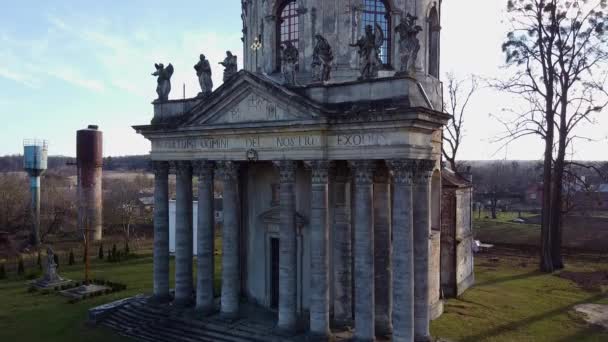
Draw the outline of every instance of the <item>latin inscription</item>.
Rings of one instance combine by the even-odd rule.
[[[318,137],[310,136],[292,136],[288,137],[277,137],[275,141],[275,146],[279,148],[294,147],[316,146],[318,141]]]
[[[181,138],[177,139],[164,139],[153,142],[153,149],[158,151],[167,150],[211,150],[266,149],[291,149],[320,147],[323,145],[321,136],[317,135],[301,135],[271,136],[258,135],[254,136],[230,137]],[[381,134],[369,133],[371,134],[349,134],[333,136],[327,142],[330,146],[343,147],[380,146],[387,145],[389,141],[385,135]]]
[[[353,134],[349,135],[337,135],[337,146],[361,146],[378,145],[382,145],[386,144],[386,137],[381,134]]]

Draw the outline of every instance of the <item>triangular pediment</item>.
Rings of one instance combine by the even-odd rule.
[[[262,79],[249,73],[244,73],[235,76],[239,79],[232,79],[229,84],[225,84],[200,105],[193,109],[187,122],[188,126],[236,124],[249,123],[255,123],[312,120],[319,117],[321,110],[315,104],[283,87]]]

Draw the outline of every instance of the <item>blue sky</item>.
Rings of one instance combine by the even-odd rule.
[[[240,0],[213,1],[207,0],[169,2],[133,0],[125,1],[28,1],[24,0],[5,5],[0,13],[0,116],[3,126],[0,130],[0,155],[22,153],[22,140],[28,138],[49,139],[51,154],[75,155],[75,131],[89,124],[98,124],[104,132],[104,155],[146,154],[150,144],[132,130],[131,125],[148,123],[152,113],[151,101],[155,98],[155,80],[151,75],[155,62],[172,63],[175,68],[171,98],[182,98],[182,84],[186,85],[186,96],[195,96],[199,90],[193,67],[202,51],[206,54],[214,68],[214,86],[221,85],[221,68],[217,63],[228,49],[242,56],[240,9]],[[473,73],[489,77],[500,75],[503,58],[500,47],[507,28],[502,21],[506,0],[463,1],[445,0],[442,21],[442,72],[455,72],[459,77]],[[543,149],[535,138],[519,142],[497,153],[499,145],[489,143],[502,129],[488,114],[498,114],[501,105],[511,100],[484,88],[471,104],[461,159],[539,159]],[[606,143],[608,120],[602,118],[601,125],[585,129],[598,141],[577,144],[576,157],[583,159],[608,159]],[[475,20],[468,20],[476,13]]]

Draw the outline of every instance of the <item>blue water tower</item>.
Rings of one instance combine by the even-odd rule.
[[[23,144],[24,148],[24,169],[28,174],[30,178],[31,203],[32,227],[31,243],[37,247],[40,243],[40,177],[47,168],[48,144],[46,140],[34,140],[26,139]]]

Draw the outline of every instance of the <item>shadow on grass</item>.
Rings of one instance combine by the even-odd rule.
[[[536,315],[523,318],[523,319],[500,326],[490,330],[462,339],[462,342],[475,342],[502,334],[511,331],[516,330],[533,323],[571,310],[576,305],[594,302],[606,298],[606,294],[597,294],[595,296],[552,310]],[[561,341],[576,341],[577,339],[570,338]],[[586,336],[584,335],[579,335],[583,333],[583,331],[575,336]]]
[[[535,270],[527,273],[504,277],[488,280],[483,282],[477,283],[473,286],[477,287],[489,285],[493,285],[505,282],[524,279],[540,276],[545,275],[548,273],[544,273],[537,270]]]
[[[567,336],[555,341],[556,342],[565,342],[580,341],[587,337],[588,337],[593,334],[598,334],[603,332],[606,333],[602,328],[595,326],[590,326],[575,334]]]

